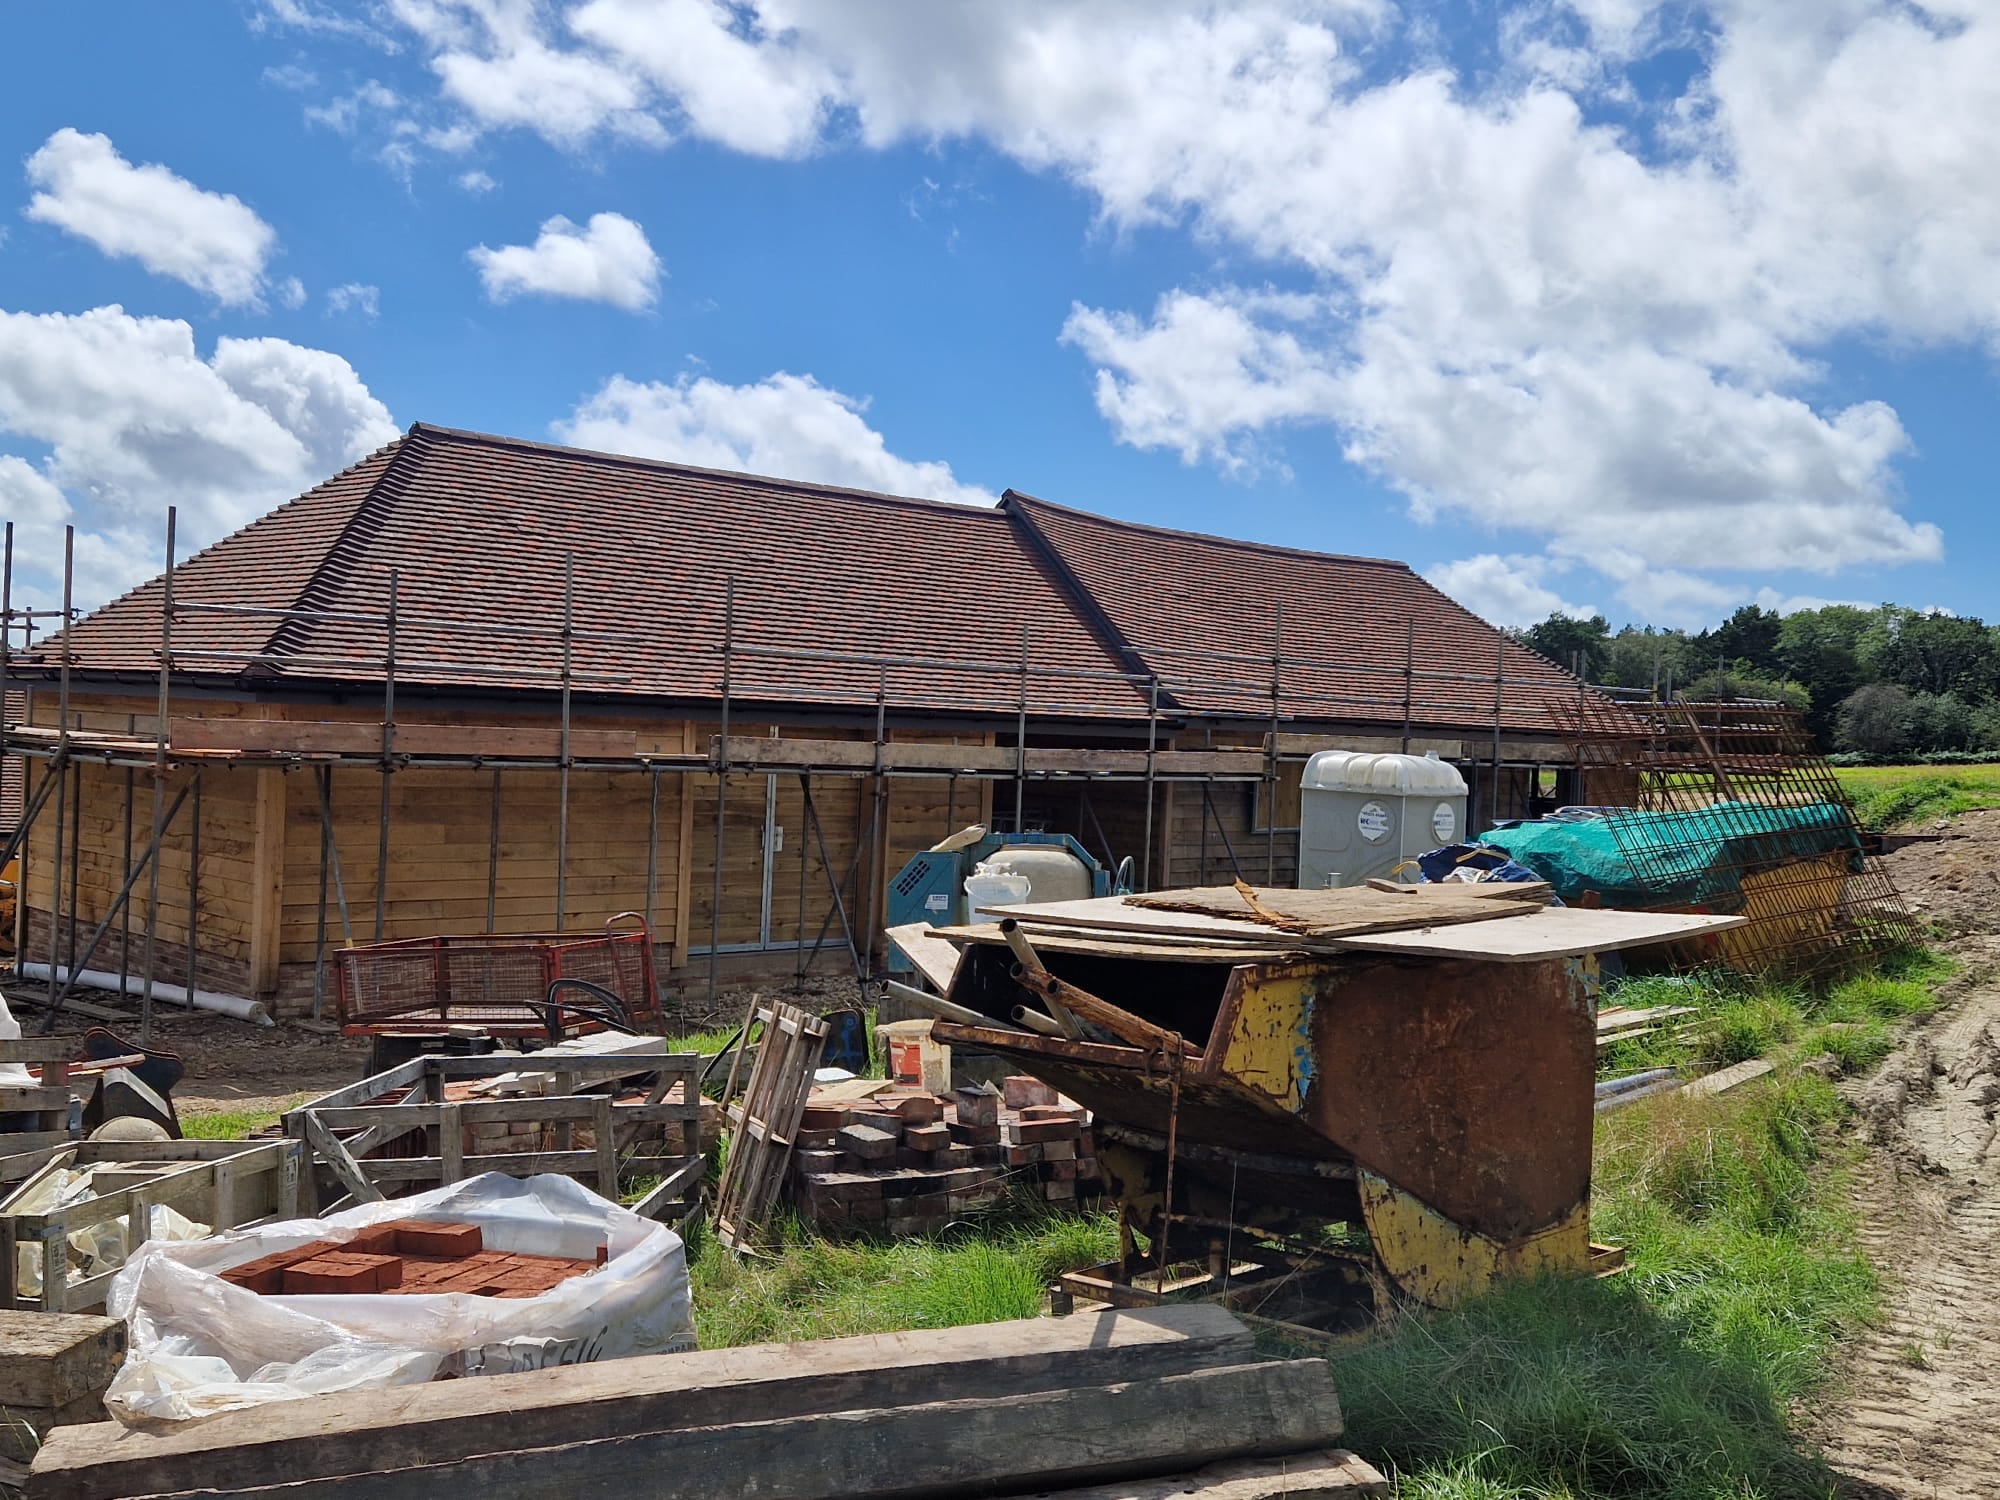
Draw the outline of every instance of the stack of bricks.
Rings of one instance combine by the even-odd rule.
[[[902,1087],[857,1100],[810,1099],[802,1117],[791,1161],[792,1200],[801,1216],[824,1230],[856,1229],[900,1236],[937,1232],[966,1213],[1022,1191],[1062,1205],[1097,1193],[1099,1174],[1087,1112],[1037,1079],[1010,1076],[1000,1091],[961,1089],[948,1099]]]
[[[482,1122],[463,1126],[462,1151],[465,1156],[505,1155],[595,1149],[595,1126],[583,1121],[567,1122],[568,1136],[556,1122],[521,1120]],[[635,1141],[672,1140],[678,1149],[680,1126],[655,1125],[639,1127],[625,1126],[620,1131],[620,1145],[628,1147]],[[704,1151],[716,1141],[722,1128],[721,1106],[706,1097],[700,1101],[699,1133]],[[488,1097],[477,1083],[448,1082],[443,1093],[447,1102],[466,1102]],[[626,1089],[618,1095],[619,1102],[631,1105],[646,1102],[647,1092],[643,1089]],[[663,1102],[680,1103],[680,1087],[677,1083],[664,1094]],[[399,1103],[400,1093],[391,1093],[378,1102]]]
[[[319,1241],[268,1255],[222,1271],[222,1280],[262,1295],[471,1294],[506,1299],[530,1299],[605,1263],[608,1254],[602,1247],[593,1261],[485,1249],[482,1230],[474,1225],[409,1220],[374,1226],[345,1242]]]

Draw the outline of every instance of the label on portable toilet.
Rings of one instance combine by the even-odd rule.
[[[1434,811],[1431,822],[1433,834],[1440,846],[1453,843],[1457,830],[1455,810],[1449,802],[1440,802]]]
[[[1385,839],[1391,830],[1392,820],[1388,810],[1382,803],[1369,801],[1360,808],[1357,815],[1357,828],[1361,836],[1370,843],[1377,843]]]
[[[926,895],[924,908],[928,911],[945,911],[949,909],[950,901],[948,894],[941,892],[934,892]]]

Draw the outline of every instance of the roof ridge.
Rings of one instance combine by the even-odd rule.
[[[550,454],[619,466],[730,480],[766,490],[801,492],[964,514],[997,513],[1000,507],[874,490],[697,465],[674,460],[668,460],[417,422],[410,429],[410,436],[421,435],[536,453]]]
[[[422,454],[418,424],[398,440],[396,452],[372,484],[287,608],[300,612],[332,607],[337,590],[352,578],[356,564],[382,530],[395,501],[400,498],[409,470]],[[295,655],[303,650],[320,621],[292,616],[282,619],[265,642],[261,654],[268,657]],[[275,675],[283,669],[279,662],[260,663],[263,675]]]
[[[1095,524],[1154,535],[1176,537],[1246,551],[1375,566],[1413,574],[1417,572],[1406,561],[1333,552],[1225,536],[1108,516],[1047,500],[1010,488],[1001,496],[1001,508],[1032,506],[1079,518]]]

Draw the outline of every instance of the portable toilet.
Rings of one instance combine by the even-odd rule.
[[[1308,889],[1358,885],[1373,877],[1390,878],[1396,867],[1424,852],[1460,839],[1466,824],[1467,785],[1457,769],[1433,755],[1379,754],[1334,750],[1313,754],[1302,773],[1299,887]],[[1400,879],[1415,880],[1414,871],[1405,871]]]

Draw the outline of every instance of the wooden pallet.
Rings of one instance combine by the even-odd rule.
[[[301,1198],[306,1154],[297,1143],[183,1140],[160,1142],[81,1142],[52,1152],[45,1163],[0,1201],[0,1267],[11,1274],[0,1274],[0,1307],[76,1313],[101,1305],[114,1270],[72,1280],[69,1275],[70,1234],[123,1216],[129,1246],[149,1238],[154,1209],[167,1206],[220,1232],[262,1222],[298,1218],[308,1211]],[[17,1206],[30,1198],[42,1181],[57,1171],[88,1167],[118,1172],[124,1184],[45,1213],[21,1213]],[[38,1246],[42,1269],[41,1292],[32,1295],[19,1292],[17,1246]]]
[[[426,1055],[309,1102],[282,1117],[286,1134],[306,1144],[328,1165],[354,1202],[378,1201],[412,1187],[447,1185],[490,1170],[519,1176],[550,1172],[590,1179],[602,1197],[620,1202],[624,1183],[643,1176],[660,1179],[631,1209],[645,1216],[676,1223],[694,1209],[705,1168],[700,1137],[700,1056],[664,1050],[655,1052],[506,1054],[466,1057]],[[465,1151],[466,1134],[484,1125],[538,1125],[537,1137],[553,1137],[554,1149],[477,1154]],[[514,1097],[447,1099],[447,1083],[499,1078],[508,1074],[547,1074],[546,1092]],[[653,1079],[645,1100],[630,1102],[579,1088],[639,1076]],[[579,1126],[592,1130],[591,1145],[572,1144]]]
[[[0,1182],[18,1180],[45,1163],[49,1151],[70,1144],[68,1064],[77,1054],[77,1040],[69,1037],[0,1039],[0,1064],[21,1064],[35,1073],[40,1083],[30,1086],[0,1085],[0,1116],[15,1116],[12,1127],[0,1132]]]
[[[798,1124],[820,1063],[828,1027],[824,1021],[791,1005],[753,999],[745,1033],[762,1026],[762,1039],[741,1100],[734,1099],[739,1068],[733,1063],[724,1095],[731,1133],[716,1203],[715,1224],[719,1241],[740,1255],[749,1251],[782,1186]]]

